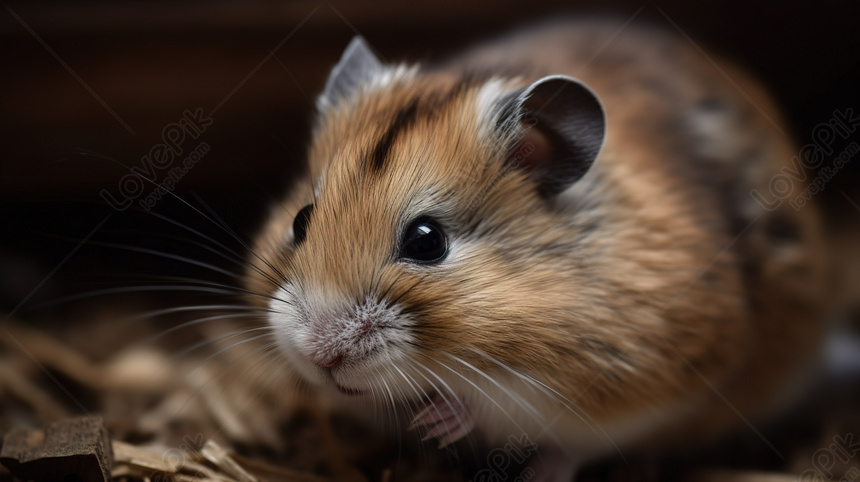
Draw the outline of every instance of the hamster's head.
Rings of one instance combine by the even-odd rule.
[[[478,78],[381,65],[361,40],[354,40],[333,72],[319,101],[318,120],[310,149],[308,175],[296,183],[285,201],[277,206],[259,238],[250,262],[253,291],[269,295],[267,316],[278,345],[301,376],[311,382],[338,388],[342,394],[416,400],[444,387],[467,399],[492,377],[528,371],[532,365],[551,366],[571,349],[565,335],[577,321],[569,306],[577,302],[577,288],[556,264],[560,256],[569,256],[573,244],[554,205],[557,195],[585,175],[602,146],[605,126],[602,108],[592,92],[571,77],[547,76],[531,83],[522,79]]]

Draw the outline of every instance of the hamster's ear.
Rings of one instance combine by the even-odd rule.
[[[555,75],[541,78],[508,100],[509,104],[505,110],[519,120],[519,128],[526,129],[520,141],[509,151],[508,160],[519,169],[523,169],[537,182],[540,194],[545,197],[556,195],[580,179],[591,166],[601,149],[605,139],[606,123],[603,109],[595,94],[583,84],[568,76]]]
[[[387,67],[375,56],[370,47],[362,37],[356,36],[350,42],[339,61],[332,70],[328,78],[323,92],[318,99],[318,106],[336,105],[340,101],[349,97],[356,89],[376,76],[387,71]]]

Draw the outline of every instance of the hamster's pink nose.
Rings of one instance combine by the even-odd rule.
[[[332,357],[324,358],[326,357],[314,358],[313,361],[315,364],[322,368],[335,368],[342,364],[344,357],[340,354]]]

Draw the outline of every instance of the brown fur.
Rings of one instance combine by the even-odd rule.
[[[611,40],[619,25],[580,23],[543,27],[476,50],[449,63],[422,70],[413,80],[364,94],[321,115],[309,152],[309,175],[273,213],[254,250],[271,268],[264,268],[272,278],[298,280],[304,288],[359,302],[368,294],[398,301],[418,323],[413,329],[422,363],[450,363],[441,353],[450,353],[489,373],[504,373],[481,352],[545,383],[599,423],[609,425],[657,407],[684,407],[671,417],[681,430],[715,432],[740,421],[734,410],[750,418],[770,405],[814,353],[823,330],[824,272],[815,207],[795,211],[786,204],[774,211],[763,210],[748,196],[751,188],[766,189],[767,181],[794,156],[794,146],[697,51],[681,37],[630,27]],[[590,172],[572,189],[575,195],[552,202],[540,197],[526,175],[505,165],[506,148],[483,142],[474,115],[477,92],[490,75],[517,71],[510,87],[522,87],[547,74],[567,74],[583,80],[600,97],[608,117],[607,142]],[[469,252],[440,266],[414,266],[396,260],[398,234],[414,215],[431,212]],[[716,60],[734,82],[777,123],[781,121],[765,95],[745,75]],[[293,251],[285,237],[299,208],[310,203],[316,205],[305,242]],[[392,139],[384,162],[373,168],[373,151],[405,106],[415,105],[407,126]],[[793,227],[797,239],[775,241],[767,228],[776,216]],[[701,111],[711,112],[723,122],[712,132],[698,131],[695,122]],[[253,271],[251,290],[273,294],[275,285]],[[553,405],[564,413],[564,404],[554,399]]]

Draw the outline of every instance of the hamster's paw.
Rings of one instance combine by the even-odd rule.
[[[420,406],[410,425],[410,430],[425,426],[428,430],[423,439],[424,441],[434,438],[439,438],[439,448],[442,448],[466,436],[474,427],[474,423],[466,408],[457,398],[450,394],[443,398],[439,393],[434,393],[429,400]]]

